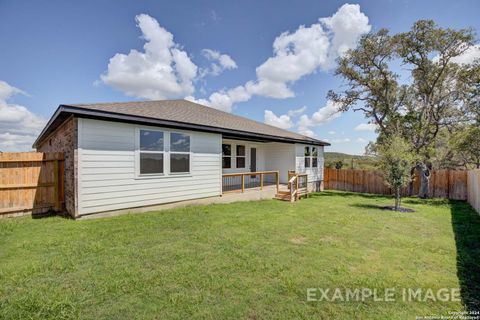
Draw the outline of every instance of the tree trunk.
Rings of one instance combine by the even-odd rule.
[[[398,188],[395,188],[395,211],[399,211],[400,203],[400,188],[396,187]]]
[[[410,175],[411,173],[411,177],[408,188],[408,196],[413,196],[414,187],[414,183],[416,167],[413,167],[411,170]]]
[[[428,197],[429,185],[430,173],[430,169],[423,163],[418,166],[418,169],[420,173],[420,184],[419,197],[423,199],[429,198]]]

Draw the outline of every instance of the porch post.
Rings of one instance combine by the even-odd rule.
[[[279,171],[276,171],[276,190],[278,194],[279,191]]]

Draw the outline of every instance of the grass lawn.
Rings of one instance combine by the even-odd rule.
[[[479,306],[480,280],[480,217],[466,203],[444,200],[429,200],[405,199],[403,205],[415,209],[416,213],[399,213],[383,211],[376,206],[392,204],[392,198],[337,192],[323,192],[293,204],[273,200],[204,206],[92,220],[74,221],[57,217],[34,219],[28,217],[0,220],[0,319],[32,318],[39,319],[86,318],[130,319],[134,318],[181,319],[199,318],[214,319],[236,318],[253,319],[327,318],[334,319],[413,319],[417,316],[448,315],[448,311],[471,310]],[[365,288],[377,289],[383,294],[385,288],[396,288],[396,302],[376,302],[371,299],[360,302],[345,302],[307,301],[307,288]],[[400,295],[401,288],[461,288],[462,302],[403,302]]]

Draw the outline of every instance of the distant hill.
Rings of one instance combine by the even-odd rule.
[[[335,168],[337,163],[340,162],[343,164],[341,169],[351,169],[353,163],[353,168],[358,169],[373,169],[375,164],[375,160],[371,156],[357,155],[351,155],[343,153],[335,152],[324,152],[325,160],[325,167]]]

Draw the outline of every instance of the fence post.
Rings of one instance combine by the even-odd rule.
[[[59,181],[59,160],[55,159],[53,163],[53,167],[54,191],[54,210],[56,211],[60,211],[60,201],[59,196],[60,198]]]
[[[260,188],[262,191],[263,187],[263,183],[264,177],[262,172],[260,175]]]
[[[278,194],[279,191],[279,173],[280,172],[276,171],[276,190]]]

